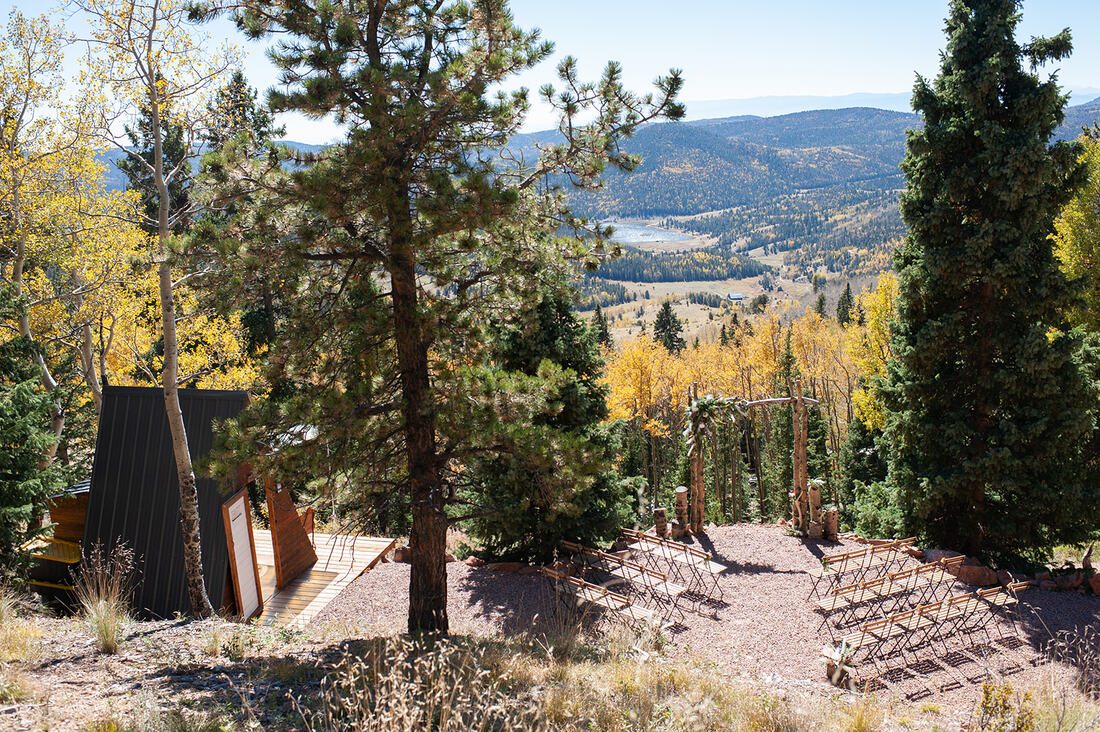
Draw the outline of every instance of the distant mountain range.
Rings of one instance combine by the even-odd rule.
[[[695,101],[686,102],[688,120],[694,120],[745,115],[758,116],[773,116],[790,114],[810,110],[823,110],[865,107],[904,112],[911,112],[911,92],[892,93],[858,93],[831,96],[809,95],[762,96],[749,98]],[[1066,90],[1070,97],[1070,104],[1080,104],[1100,96],[1100,88],[1090,87],[1080,87]]]
[[[644,163],[630,175],[611,174],[603,191],[574,195],[576,207],[593,216],[659,218],[678,228],[715,236],[721,246],[743,251],[764,247],[772,251],[789,252],[786,261],[807,273],[825,265],[829,270],[854,272],[882,267],[888,243],[904,234],[895,199],[904,182],[898,165],[904,156],[906,131],[921,124],[916,114],[872,108],[859,107],[794,113],[770,117],[741,116],[644,126],[624,147],[642,156]],[[1058,139],[1072,139],[1086,127],[1100,122],[1100,98],[1067,109],[1065,123],[1055,132]],[[541,132],[517,143],[531,145],[546,134]]]
[[[904,155],[906,131],[921,124],[918,115],[895,110],[860,106],[767,116],[743,115],[646,125],[623,147],[644,157],[641,167],[629,175],[609,174],[607,187],[595,193],[573,193],[574,204],[581,212],[602,218],[621,217],[660,218],[666,225],[715,237],[718,248],[728,252],[758,250],[787,252],[786,262],[807,274],[821,267],[853,274],[882,267],[890,244],[905,232],[897,208],[897,192],[905,185],[898,165]],[[1056,134],[1057,139],[1072,139],[1084,128],[1100,122],[1100,98],[1068,108],[1065,121]],[[533,153],[535,145],[556,139],[556,130],[518,135],[510,143],[514,151]],[[109,185],[124,187],[127,180],[113,164],[108,166]],[[291,146],[316,151],[322,146],[288,142]],[[874,97],[881,102],[884,95],[854,95],[830,100]],[[122,154],[114,150],[105,156],[112,162]]]

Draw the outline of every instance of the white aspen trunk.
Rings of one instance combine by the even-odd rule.
[[[158,268],[164,355],[163,368],[161,375],[166,413],[170,429],[178,481],[180,504],[180,524],[184,553],[184,567],[192,613],[195,617],[204,618],[214,614],[206,589],[203,575],[196,477],[194,471],[178,393],[178,347],[171,267],[169,256],[169,194],[164,171],[161,112],[156,90],[152,88],[150,93],[152,134],[154,142],[153,176],[158,198],[158,225],[159,263]]]

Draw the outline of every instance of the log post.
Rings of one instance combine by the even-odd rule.
[[[685,486],[678,486],[675,490],[675,508],[676,518],[672,528],[672,538],[679,538],[683,535],[688,524],[688,488]]]
[[[691,532],[697,534],[702,533],[703,529],[705,509],[705,447],[703,434],[699,432],[694,435],[695,442],[690,461],[690,484],[691,491],[689,513],[689,527]],[[692,384],[688,392],[689,403],[696,401],[698,397],[698,384]]]
[[[667,519],[666,509],[662,508],[654,508],[653,513],[654,527],[656,535],[663,538],[667,538],[669,529]]]

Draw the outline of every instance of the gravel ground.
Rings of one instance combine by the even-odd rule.
[[[713,665],[732,679],[756,679],[780,686],[818,684],[825,680],[821,649],[828,639],[807,599],[812,588],[808,572],[819,565],[819,556],[849,548],[841,544],[818,544],[791,537],[779,527],[743,524],[711,528],[699,544],[731,569],[720,580],[724,602],[702,613],[687,613],[682,624],[670,633],[671,654]],[[952,669],[939,662],[891,682],[887,692],[914,701],[935,697],[938,704],[969,708],[979,693],[982,673],[1005,674],[1018,689],[1033,686],[1065,670],[1032,664],[1037,652],[1055,631],[1100,622],[1100,599],[1085,594],[1029,591],[1021,595],[1025,605],[1020,636],[1026,643],[1017,649],[1001,649],[987,661],[963,663]],[[485,635],[514,634],[535,628],[553,611],[552,591],[542,576],[500,572],[453,563],[448,565],[449,608],[452,632]],[[404,564],[383,564],[358,579],[313,622],[373,633],[401,632],[408,601],[409,566]],[[994,637],[1012,630],[1006,623],[995,627]],[[959,584],[954,590],[961,593],[969,588]]]

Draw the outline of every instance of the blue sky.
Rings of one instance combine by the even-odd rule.
[[[555,59],[567,54],[577,57],[585,77],[595,77],[609,58],[622,62],[627,83],[637,91],[646,88],[654,77],[674,66],[682,69],[686,81],[683,96],[691,117],[691,101],[752,98],[767,96],[833,96],[860,92],[895,93],[910,90],[915,74],[934,75],[944,40],[942,30],[947,0],[600,0],[511,0],[516,21],[523,27],[538,27],[556,46]],[[1021,36],[1052,34],[1067,26],[1074,32],[1074,56],[1060,65],[1060,79],[1065,87],[1100,97],[1100,0],[1025,0]],[[265,57],[263,45],[239,40],[230,22],[222,20],[208,28],[215,38],[234,38],[246,53],[245,68],[253,85],[263,89],[275,82],[275,72]],[[339,133],[331,124],[287,117],[287,138],[310,142],[327,142]],[[535,88],[554,78],[554,60],[526,73],[517,83]],[[23,0],[1,3],[34,13],[46,11],[53,4]],[[545,110],[536,108],[527,129],[544,129],[553,121]]]

